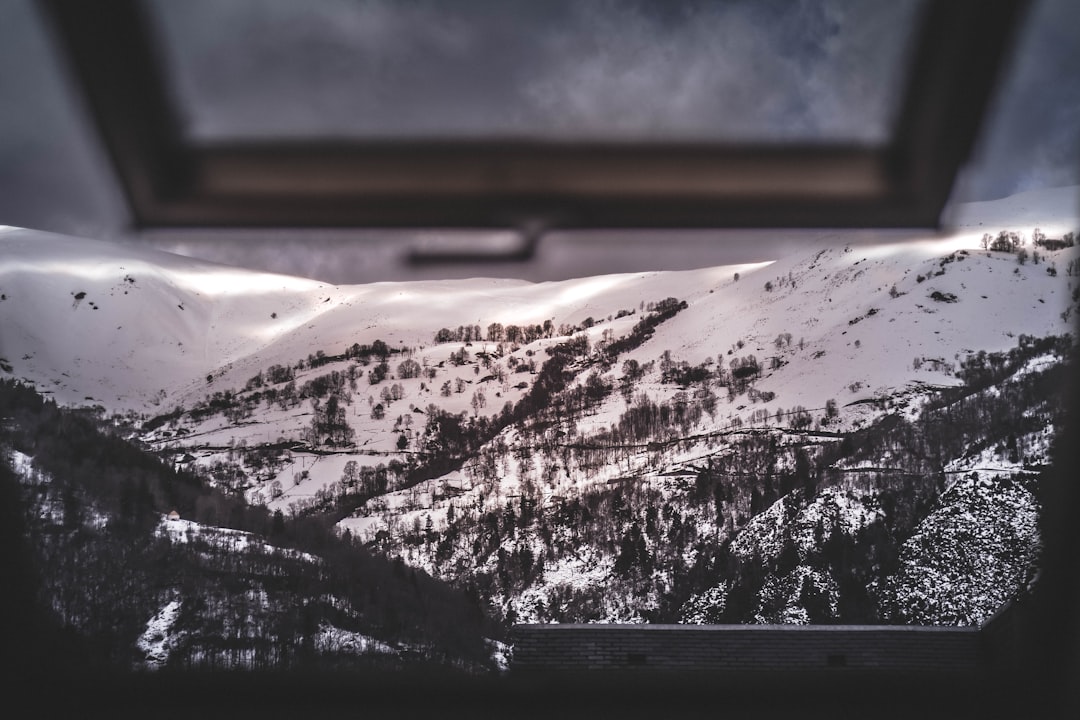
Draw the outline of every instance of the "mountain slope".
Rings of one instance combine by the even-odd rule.
[[[140,409],[190,401],[205,391],[205,376],[211,372],[233,387],[270,364],[294,362],[316,349],[336,349],[381,338],[393,347],[425,345],[440,326],[538,323],[572,324],[637,307],[642,300],[678,297],[694,306],[681,322],[690,327],[663,329],[665,345],[693,363],[752,336],[763,351],[778,333],[813,334],[831,346],[847,345],[855,334],[840,339],[845,323],[869,310],[894,283],[902,293],[919,289],[896,304],[910,309],[943,310],[924,301],[931,291],[959,293],[974,282],[968,294],[981,298],[983,281],[969,272],[933,278],[918,288],[911,282],[919,262],[942,257],[959,248],[977,249],[980,232],[1017,227],[1004,219],[1020,212],[1057,237],[1078,222],[1065,202],[1077,189],[1064,187],[961,208],[961,235],[945,239],[890,246],[857,246],[840,256],[835,248],[811,263],[801,254],[775,263],[670,273],[628,274],[535,284],[509,280],[468,280],[335,287],[314,281],[232,268],[141,248],[11,228],[0,230],[0,319],[4,328],[0,353],[16,377],[28,379],[67,403],[100,403],[110,410]],[[979,314],[1012,315],[1001,327],[1013,333],[1030,308],[1022,300],[1056,302],[1044,293],[1054,289],[1030,269],[1023,277],[1032,284],[998,288],[1005,296],[988,297]],[[985,347],[978,323],[953,323],[936,329],[959,333],[962,347]],[[914,319],[880,331],[923,339]],[[759,292],[768,280],[780,292]],[[1000,257],[998,271],[1014,270]],[[1009,344],[995,337],[999,350]],[[826,335],[822,324],[836,327]]]
[[[964,473],[991,473],[993,494],[1034,482],[1062,409],[1048,389],[1066,364],[1080,269],[1080,248],[1030,244],[1023,252],[985,250],[981,238],[1035,219],[1053,240],[1078,224],[1056,189],[969,208],[958,235],[908,243],[813,247],[771,263],[676,272],[635,273],[542,283],[486,279],[341,287],[243,271],[81,241],[0,232],[0,316],[5,328],[0,354],[13,376],[34,382],[62,400],[146,413],[137,427],[142,442],[168,460],[201,473],[214,486],[291,515],[328,515],[355,539],[477,592],[512,620],[668,620],[683,618],[784,622],[921,618],[907,606],[936,560],[914,549],[949,515],[946,488]],[[1025,530],[1005,575],[1019,583],[1038,539]],[[954,616],[970,621],[988,608],[972,594]],[[988,503],[998,515],[1010,504]]]
[[[1,352],[18,378],[30,380],[66,404],[101,404],[111,410],[144,409],[196,379],[268,342],[284,328],[297,326],[323,313],[315,298],[326,286],[313,281],[250,272],[128,246],[16,229],[0,230],[0,314],[3,330]],[[271,326],[266,297],[272,294],[281,324]]]
[[[34,576],[10,591],[29,594],[46,620],[31,641],[70,657],[46,657],[39,669],[70,667],[72,673],[93,665],[97,670],[155,669],[445,667],[482,671],[493,668],[484,635],[497,629],[469,596],[335,537],[330,523],[286,518],[206,487],[196,476],[179,472],[116,436],[112,424],[87,413],[60,409],[26,388],[0,380],[0,405],[6,414],[0,428],[0,482],[31,542],[11,559],[32,564]],[[164,514],[170,508],[204,523]]]

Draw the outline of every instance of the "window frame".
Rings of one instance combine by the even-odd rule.
[[[547,228],[871,227],[936,227],[958,173],[968,156],[1028,0],[927,2],[915,31],[915,48],[903,88],[900,109],[891,139],[881,147],[852,144],[782,144],[456,140],[392,141],[271,141],[192,143],[182,132],[145,6],[137,0],[88,3],[78,0],[41,0],[124,192],[135,228],[222,227],[387,227],[490,228],[532,226]]]

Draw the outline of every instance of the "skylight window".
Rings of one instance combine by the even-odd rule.
[[[881,144],[889,138],[896,116],[922,0],[885,3],[698,2],[672,3],[482,0],[460,3],[322,0],[300,3],[247,0],[223,4],[206,0],[179,3],[151,0],[148,4],[186,132],[196,141],[237,141],[256,138],[320,139],[517,138],[556,140],[835,142]]]

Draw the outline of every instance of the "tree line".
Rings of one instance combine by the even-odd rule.
[[[483,667],[488,658],[483,638],[503,636],[476,598],[362,548],[349,537],[338,537],[329,518],[314,516],[291,517],[246,503],[242,497],[209,487],[204,478],[165,463],[124,439],[110,421],[94,414],[63,409],[17,382],[1,381],[0,402],[8,416],[0,432],[0,447],[32,456],[37,475],[18,483],[4,461],[5,492],[18,494],[33,555],[37,607],[43,607],[50,637],[77,647],[76,657],[124,670],[139,659],[134,642],[151,616],[171,597],[181,597],[185,609],[178,621],[189,639],[174,657],[177,668],[229,666],[229,658],[245,657],[259,667],[318,667],[330,662],[369,662],[363,658],[331,657],[317,650],[316,634],[327,623],[392,643],[423,648],[415,661]],[[155,532],[163,514],[174,509],[198,523],[252,533],[262,541],[241,552],[206,546],[205,541],[171,544]],[[274,548],[310,553],[321,559],[314,565]],[[261,592],[269,594],[270,607],[249,600]],[[341,601],[355,611],[342,615]],[[249,636],[244,627],[262,628]],[[269,646],[258,637],[275,639]]]

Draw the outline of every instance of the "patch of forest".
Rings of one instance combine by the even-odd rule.
[[[780,429],[730,433],[710,454],[669,477],[648,477],[636,472],[582,492],[554,496],[544,490],[566,486],[558,479],[590,473],[590,468],[628,465],[635,455],[662,450],[626,443],[679,433],[682,419],[676,409],[635,403],[615,426],[572,443],[537,442],[525,447],[486,448],[466,469],[474,480],[495,491],[502,456],[513,456],[521,479],[518,492],[494,509],[480,503],[452,504],[444,531],[420,520],[379,537],[378,546],[473,587],[499,607],[509,622],[523,616],[530,621],[585,622],[605,619],[615,603],[648,622],[789,622],[793,616],[809,622],[842,623],[903,622],[903,611],[882,615],[880,591],[897,570],[902,547],[936,505],[949,480],[944,469],[950,462],[988,450],[1017,468],[1018,481],[1038,487],[1037,477],[1052,463],[1044,445],[1026,444],[1046,429],[1061,425],[1076,352],[1070,337],[1022,338],[1011,351],[991,355],[975,353],[961,361],[962,386],[938,391],[912,420],[901,412],[886,412],[868,427],[814,438]],[[770,553],[733,551],[732,542],[743,532],[754,533],[750,521],[772,507],[780,514],[782,528]],[[837,496],[872,520],[848,527],[834,508],[800,530],[794,520],[810,506]],[[566,582],[568,567],[596,569],[605,579],[593,584]]]
[[[229,657],[252,669],[337,667],[381,663],[491,668],[484,637],[502,637],[503,629],[488,618],[479,598],[365,549],[334,532],[332,520],[316,516],[289,518],[208,486],[199,476],[175,468],[124,440],[110,423],[90,413],[61,409],[32,390],[9,380],[0,382],[0,406],[5,408],[0,447],[32,456],[35,473],[21,482],[7,462],[0,462],[5,494],[16,496],[26,539],[19,562],[28,569],[33,604],[42,619],[42,641],[84,664],[125,670],[140,659],[134,644],[150,618],[170,599],[181,598],[185,609],[177,623],[187,639],[170,661],[171,666],[196,668],[230,666]],[[171,542],[156,531],[163,514],[173,510],[198,523],[252,533],[261,541],[237,552],[196,539],[186,543]],[[319,651],[314,637],[326,624],[409,649],[389,659]],[[315,564],[288,550],[317,556]]]
[[[517,403],[507,402],[498,414],[470,417],[464,413],[450,413],[431,403],[424,413],[426,424],[417,441],[417,449],[410,454],[408,463],[386,468],[398,478],[394,489],[405,489],[460,468],[507,427],[516,424],[524,431],[534,431],[564,412],[580,412],[599,403],[614,389],[601,379],[598,369],[610,368],[619,354],[638,347],[651,337],[657,326],[687,307],[687,303],[670,297],[647,305],[652,309],[640,319],[626,336],[594,347],[583,332],[544,349],[548,357],[541,366],[528,391]],[[337,520],[347,517],[369,500],[386,491],[386,485],[367,486],[354,484],[350,492],[322,495],[323,500],[305,508],[304,513],[329,513]],[[592,371],[581,386],[571,386],[575,377],[591,367]]]

